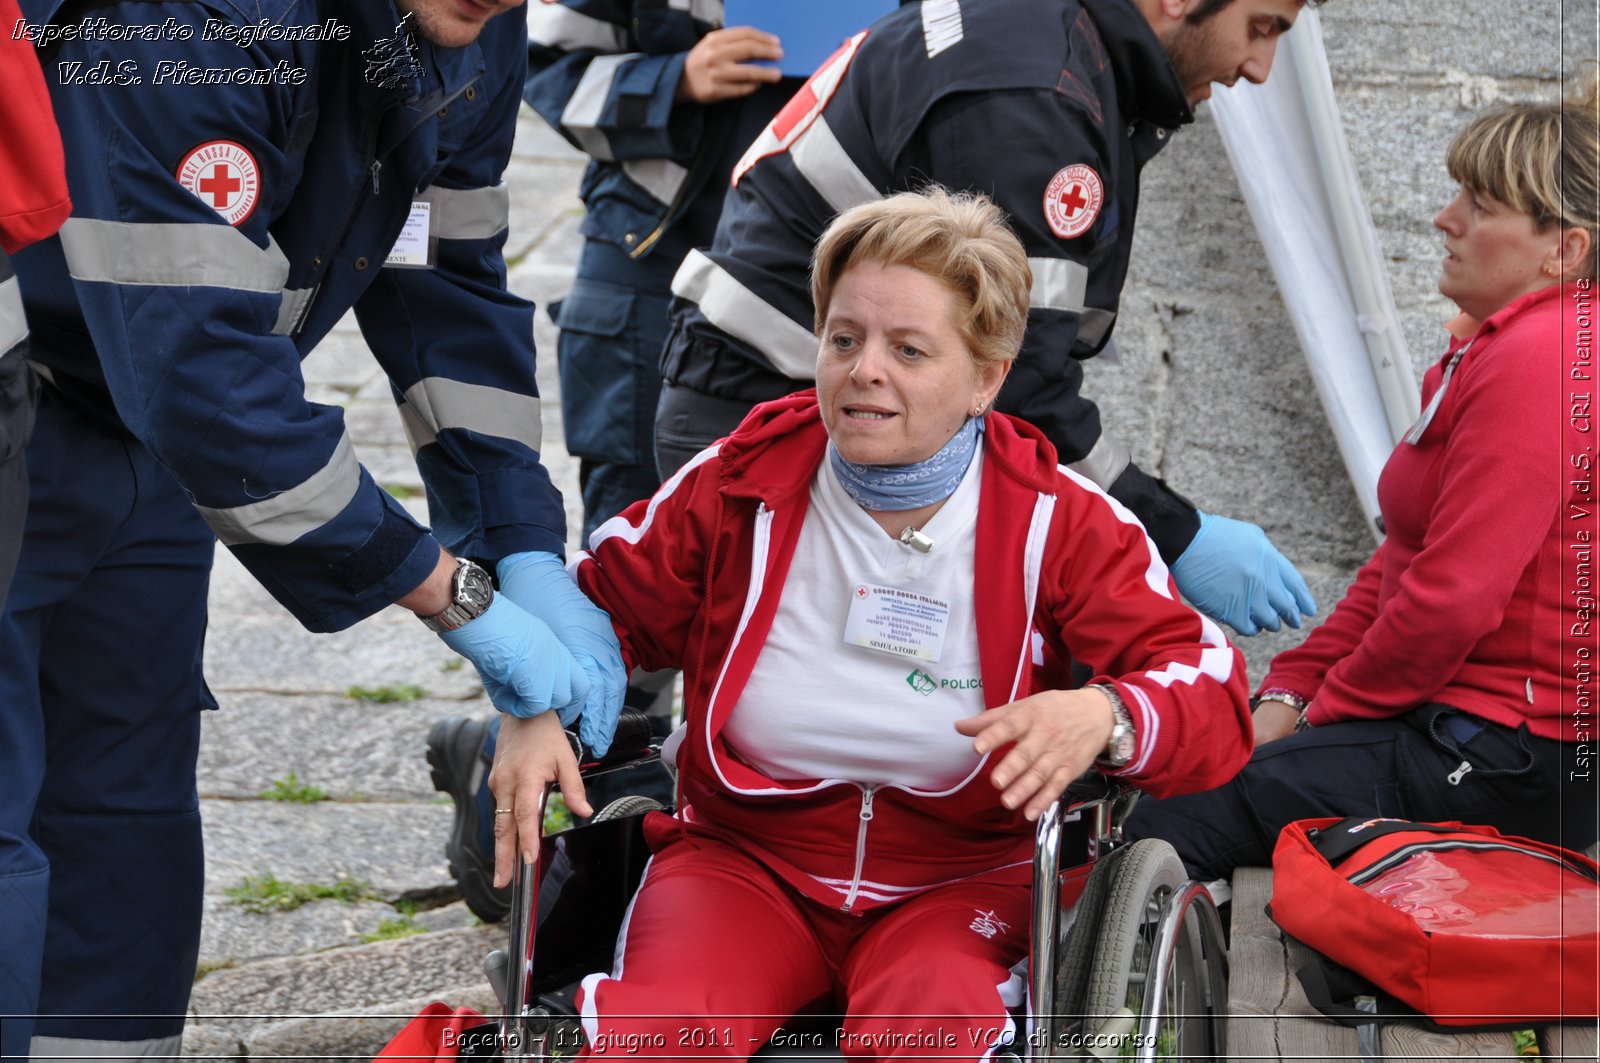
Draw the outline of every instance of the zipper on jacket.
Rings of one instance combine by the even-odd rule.
[[[873,817],[873,801],[877,785],[864,786],[859,819],[855,866],[851,885],[840,911],[848,913],[852,911],[859,893],[865,856],[868,827]]]
[[[1459,785],[1462,781],[1466,774],[1472,770],[1472,764],[1467,760],[1463,760],[1456,769],[1447,776],[1447,781],[1450,785],[1455,786]]]
[[[346,210],[334,239],[327,245],[328,250],[321,255],[323,265],[312,286],[311,294],[301,308],[297,320],[288,335],[292,337],[298,336],[305,323],[309,319],[313,305],[325,278],[332,267],[333,260],[363,200],[359,191]],[[392,101],[375,116],[364,154],[370,160],[367,168],[371,177],[373,193],[377,193],[379,164],[377,150],[383,116],[397,104]]]
[[[687,191],[699,166],[703,163],[709,145],[702,141],[691,161],[684,180],[680,185],[660,222],[646,237],[627,253],[630,259],[637,260],[647,253],[677,219],[683,205]]]
[[[297,321],[288,336],[297,336],[309,318],[312,307],[337,251],[341,245],[362,203],[359,194],[347,208],[333,241],[328,244],[328,249],[321,257],[324,262],[323,270],[316,276],[311,295],[302,307]],[[378,151],[383,119],[391,110],[403,104],[399,101],[391,99],[378,112],[374,118],[364,154],[369,160],[367,168],[370,178],[372,194],[375,198],[379,192],[379,176],[382,166]],[[441,101],[439,106],[446,106],[479,81],[475,76],[458,88],[456,92]],[[423,118],[402,137],[401,142],[429,119]]]

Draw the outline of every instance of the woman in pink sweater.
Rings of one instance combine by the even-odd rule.
[[[1596,838],[1596,668],[1600,663],[1600,621],[1595,616],[1594,552],[1600,536],[1593,354],[1600,197],[1597,181],[1596,82],[1584,94],[1554,105],[1517,105],[1478,117],[1455,139],[1446,165],[1461,189],[1434,219],[1446,249],[1438,289],[1461,309],[1447,353],[1424,375],[1423,412],[1391,456],[1379,482],[1379,500],[1388,534],[1333,613],[1302,645],[1277,656],[1255,699],[1256,753],[1237,779],[1213,792],[1142,804],[1129,821],[1129,834],[1170,839],[1197,877],[1218,878],[1240,865],[1267,863],[1282,826],[1306,817],[1366,815],[1487,823],[1507,832],[1585,847]]]

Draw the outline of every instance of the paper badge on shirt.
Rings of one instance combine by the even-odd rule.
[[[926,594],[878,585],[858,584],[853,591],[843,639],[847,644],[905,657],[937,663],[940,659],[950,620],[951,607],[949,603]]]

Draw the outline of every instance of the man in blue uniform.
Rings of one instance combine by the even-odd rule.
[[[624,678],[609,623],[580,596],[560,566],[565,530],[559,495],[541,465],[530,304],[506,292],[507,166],[527,56],[523,0],[299,0],[72,3],[24,0],[63,133],[74,213],[57,237],[15,260],[45,389],[28,467],[33,498],[19,572],[0,625],[0,1004],[5,1055],[122,1056],[176,1054],[198,946],[202,866],[194,773],[200,710],[214,705],[200,672],[208,572],[217,538],[311,631],[341,630],[394,602],[410,609],[476,665],[496,706],[543,728],[583,712],[587,736],[604,746]],[[351,307],[389,379],[428,491],[433,532],[415,523],[358,463],[339,409],[307,400],[299,361]],[[535,766],[547,777],[576,769],[571,761]]]
[[[800,82],[771,65],[783,55],[778,38],[752,26],[723,27],[723,0],[664,5],[657,0],[558,0],[533,6],[529,14],[529,74],[523,97],[556,131],[591,158],[580,188],[586,210],[581,229],[584,239],[573,287],[550,311],[560,330],[558,349],[564,434],[569,452],[579,458],[584,505],[583,538],[634,501],[649,497],[659,485],[654,452],[655,420],[672,276],[689,250],[712,240],[732,166]],[[435,786],[451,795],[458,810],[446,857],[471,910],[486,921],[505,917],[510,891],[492,888],[492,799],[482,782],[496,746],[492,721],[448,718],[430,732],[428,754]],[[662,736],[670,729],[671,673],[639,677],[626,695],[628,706],[649,712]],[[605,781],[599,793],[637,791],[670,800],[671,781],[646,771]]]
[[[1292,624],[1316,609],[1302,578],[1256,526],[1204,513],[1132,463],[1126,450],[1101,432],[1098,409],[1081,391],[1081,361],[1100,351],[1111,335],[1132,244],[1140,171],[1218,83],[1267,78],[1279,36],[1290,29],[1305,0],[927,0],[905,6],[847,42],[784,108],[741,160],[711,249],[690,254],[674,279],[673,324],[661,367],[665,381],[657,417],[657,457],[664,476],[733,427],[752,405],[810,385],[816,350],[807,275],[812,245],[832,217],[851,206],[929,182],[987,193],[1008,212],[1034,267],[1032,306],[1023,350],[998,400],[998,409],[1027,418],[1044,430],[1064,461],[1127,505],[1145,523],[1186,598],[1245,635]]]
[[[0,610],[4,606],[17,561],[29,496],[23,451],[32,432],[38,380],[28,363],[27,326],[19,289],[8,255],[55,232],[70,211],[61,145],[46,88],[29,42],[0,34],[0,95],[9,105],[0,109]],[[16,0],[0,0],[0,26],[14,25],[20,15]]]
[[[770,64],[783,54],[777,38],[752,26],[722,27],[722,0],[706,0],[674,7],[647,0],[561,0],[536,6],[529,14],[530,60],[524,99],[559,133],[591,158],[581,185],[584,242],[572,290],[552,311],[560,330],[559,353],[564,434],[569,451],[581,459],[585,541],[594,528],[658,486],[653,449],[660,352],[665,339],[671,277],[688,250],[711,241],[733,163],[800,83]]]

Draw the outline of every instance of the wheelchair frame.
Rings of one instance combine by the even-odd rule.
[[[1224,1032],[1227,1008],[1227,963],[1221,923],[1213,897],[1203,884],[1183,879],[1181,865],[1167,843],[1149,839],[1125,846],[1119,824],[1139,794],[1124,784],[1091,771],[1072,784],[1037,824],[1027,984],[1026,1046],[1016,1054],[1029,1061],[1080,1057],[1119,1059],[1131,1035],[1135,1060],[1225,1058]],[[516,868],[507,949],[492,951],[483,966],[503,1006],[498,1038],[505,1063],[549,1063],[548,1042],[555,1015],[531,998],[540,868],[537,861]],[[1061,927],[1060,889],[1064,876],[1087,865],[1062,866],[1062,839],[1068,824],[1089,816],[1090,876],[1103,880],[1084,892],[1099,898],[1096,912],[1074,911],[1073,931],[1091,927],[1098,940],[1072,945]],[[615,750],[602,760],[581,765],[584,777],[650,763],[659,757],[658,746]],[[1133,868],[1151,880],[1130,891],[1110,889],[1122,868]],[[1061,999],[1091,988],[1105,1015],[1083,1010],[1083,1002]],[[1113,915],[1115,938],[1104,937],[1103,917]],[[1138,1001],[1140,1010],[1108,1005],[1118,999]],[[1175,1037],[1184,1051],[1173,1055],[1171,1042]],[[1201,1026],[1166,1027],[1169,1020]],[[540,797],[541,822],[549,791]],[[1180,1012],[1171,1013],[1175,989]],[[1071,1028],[1076,1021],[1094,1028]],[[1120,848],[1117,861],[1106,859]]]

